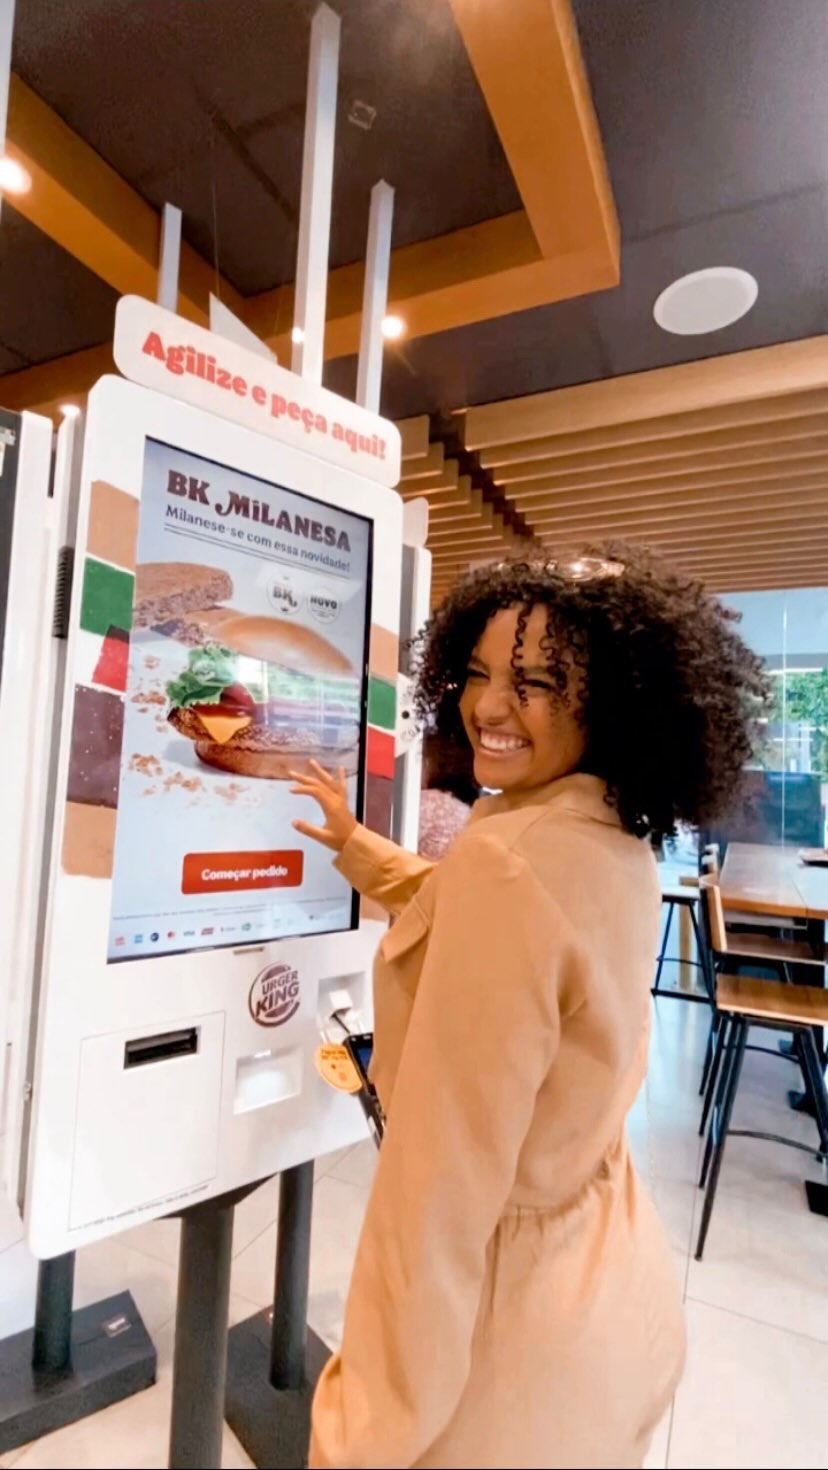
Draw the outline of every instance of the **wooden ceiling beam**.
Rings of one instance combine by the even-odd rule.
[[[493,525],[492,513],[481,515],[473,511],[464,511],[449,519],[429,517],[429,529],[428,536],[430,545],[434,538],[442,533],[457,533],[461,535],[471,530],[482,528],[491,529]]]
[[[467,0],[452,0],[456,22],[501,139],[524,206],[520,211],[391,252],[388,310],[404,319],[409,340],[609,287],[620,280],[618,224],[598,129],[569,0]],[[348,355],[358,348],[364,266],[360,264],[332,271],[329,276],[326,356]],[[249,305],[247,324],[280,352],[292,322],[292,287],[265,293]],[[557,140],[552,159],[547,139]]]
[[[458,474],[455,488],[449,492],[451,499],[446,501],[441,495],[433,495],[427,498],[430,519],[433,513],[438,515],[442,512],[462,514],[483,506],[483,498],[481,492],[474,490],[470,476]],[[452,461],[453,466],[457,469],[457,461]]]
[[[828,457],[814,468],[795,468],[785,472],[778,469],[763,471],[720,471],[715,477],[691,475],[655,482],[640,482],[626,489],[614,487],[571,486],[522,491],[508,495],[507,500],[529,518],[544,509],[550,512],[564,507],[601,509],[608,505],[647,501],[651,507],[668,506],[681,501],[686,494],[701,492],[724,499],[733,491],[755,488],[758,494],[765,488],[795,495],[799,486],[806,487],[825,483],[828,476]]]
[[[717,452],[723,449],[748,447],[767,442],[792,442],[828,428],[828,391],[819,390],[761,401],[759,405],[743,405],[693,414],[670,416],[570,436],[563,433],[551,437],[523,440],[478,453],[481,466],[494,472],[493,479],[507,479],[495,472],[522,466],[526,460],[546,459],[564,467],[607,466],[639,463],[682,456],[687,453]],[[759,407],[763,411],[745,416],[747,410]]]
[[[495,521],[495,513],[493,507],[484,501],[480,491],[472,491],[466,506],[437,508],[429,513],[429,527],[436,529],[452,528],[460,522],[474,522],[491,526]]]
[[[772,530],[766,533],[761,528],[744,536],[734,536],[726,532],[722,535],[714,532],[707,538],[685,535],[662,539],[656,536],[643,536],[635,543],[666,554],[668,550],[680,549],[688,554],[697,554],[700,558],[723,553],[735,560],[766,550],[771,554],[781,557],[788,556],[792,558],[817,548],[828,547],[828,523],[818,527],[793,529],[789,535],[783,530],[777,533]],[[554,536],[538,537],[539,542],[548,550],[557,544]]]
[[[678,551],[705,551],[721,548],[732,550],[736,556],[764,545],[776,548],[781,552],[821,544],[826,524],[814,521],[811,525],[784,527],[758,527],[735,534],[730,528],[711,527],[703,533],[686,532],[671,534],[649,534],[639,538],[637,543],[665,555]]]
[[[567,0],[467,0],[450,0],[454,16],[507,158],[541,252],[546,259],[589,250],[604,257],[610,267],[618,271],[620,230],[598,126],[581,55],[574,18]]]
[[[466,509],[468,502],[468,496],[462,487],[456,485],[451,487],[419,496],[413,495],[407,495],[400,497],[406,502],[421,498],[426,500],[430,512],[444,508],[451,507]]]
[[[828,420],[825,431],[794,442],[770,443],[746,449],[707,454],[690,454],[670,458],[666,461],[656,459],[631,465],[618,463],[599,466],[590,464],[574,470],[572,466],[561,467],[555,459],[538,459],[496,474],[492,477],[505,494],[512,495],[522,489],[523,482],[543,482],[553,487],[558,483],[566,485],[604,486],[626,484],[644,484],[651,480],[667,480],[672,477],[699,472],[713,477],[718,472],[752,467],[760,469],[770,465],[784,468],[788,464],[802,464],[807,468],[809,461],[822,459],[828,466]]]
[[[5,408],[14,411],[29,409],[53,418],[57,416],[60,404],[67,402],[80,402],[99,377],[115,371],[111,345],[107,345],[85,349],[79,352],[0,377],[0,400]]]
[[[452,564],[459,560],[467,560],[477,557],[495,556],[503,553],[509,544],[503,536],[493,534],[486,537],[470,538],[464,542],[435,547],[429,546],[435,564]]]
[[[428,543],[429,549],[436,551],[449,550],[455,548],[464,549],[472,544],[487,543],[502,543],[507,532],[505,525],[496,521],[492,526],[487,526],[482,523],[475,527],[460,527],[429,532]]]
[[[684,531],[673,534],[642,534],[632,538],[620,538],[628,545],[648,548],[655,553],[667,556],[678,550],[703,552],[720,548],[732,550],[735,556],[763,544],[776,548],[781,552],[820,543],[824,526],[814,522],[809,525],[802,524],[784,527],[753,528],[741,534],[735,533],[729,528],[711,528],[702,534]],[[584,538],[563,539],[551,534],[539,536],[539,542],[551,552],[571,546],[583,548]]]
[[[685,554],[671,558],[683,567],[697,571],[704,569],[726,569],[732,572],[747,572],[760,568],[790,571],[828,565],[828,546],[817,548],[809,555],[782,556],[772,548],[743,555],[729,553]]]
[[[427,546],[434,556],[438,556],[443,553],[467,554],[475,549],[482,548],[485,555],[485,550],[490,547],[500,549],[505,545],[503,532],[496,529],[489,531],[484,530],[477,532],[469,531],[465,537],[454,539],[439,539],[428,537]]]
[[[403,464],[403,471],[400,482],[400,486],[406,486],[410,484],[416,488],[417,481],[425,476],[436,474],[442,470],[445,459],[445,452],[442,443],[429,444],[424,455]]]
[[[811,488],[801,488],[789,500],[781,499],[778,490],[772,489],[759,493],[679,499],[667,506],[651,506],[639,502],[630,509],[624,506],[607,507],[580,512],[576,510],[562,514],[544,514],[531,517],[529,523],[537,533],[557,530],[567,534],[582,528],[584,536],[630,536],[663,527],[703,525],[728,519],[736,526],[766,522],[781,516],[818,516],[828,508],[828,474],[825,480]]]
[[[160,214],[61,119],[56,113],[14,74],[10,80],[6,151],[27,170],[33,182],[30,191],[11,200],[15,209],[120,294],[136,294],[155,299],[160,243]],[[209,294],[216,286],[215,267],[182,241],[179,283],[179,313],[203,325],[208,319]],[[244,300],[227,281],[220,283],[224,303],[239,314]]]
[[[409,499],[438,494],[443,490],[455,488],[459,472],[456,461],[448,461],[440,470],[425,474],[417,479],[405,479],[400,481],[397,488],[403,499]]]
[[[432,552],[434,566],[466,566],[473,560],[484,560],[490,557],[493,561],[505,554],[506,550],[502,542],[495,542],[470,546],[459,552]]]
[[[735,547],[726,543],[715,543],[701,548],[688,544],[671,547],[657,547],[651,548],[665,560],[691,563],[722,562],[736,566],[750,566],[759,561],[769,561],[776,565],[807,565],[810,561],[828,556],[828,541],[812,537],[810,542],[802,541],[780,547],[772,542],[763,541],[748,543]]]
[[[536,306],[555,297],[556,288],[565,296],[572,294],[579,271],[572,266],[568,273],[541,259],[525,211],[519,211],[392,251],[390,266],[388,311],[404,319],[407,340]],[[325,356],[332,359],[358,352],[364,275],[363,262],[331,270],[328,280]],[[285,285],[249,298],[241,315],[248,326],[274,349],[282,360],[289,360],[290,332],[293,319],[293,285]]]
[[[755,591],[777,591],[818,586],[821,582],[811,573],[806,572],[800,577],[795,574],[780,575],[768,574],[747,575],[742,579],[726,580],[717,574],[704,584],[715,595],[724,596]],[[824,571],[828,582],[828,564]]]
[[[719,409],[724,405],[753,404],[756,417],[762,417],[754,401],[825,388],[828,384],[828,336],[822,336],[701,360],[466,409],[464,435],[466,447],[477,451],[524,438],[534,439],[555,434],[570,435],[669,416]]]
[[[615,286],[619,279],[618,227],[605,163],[569,0],[455,0],[457,21],[520,188],[527,190],[526,208],[392,251],[387,309],[404,318],[408,340]],[[158,214],[16,77],[9,107],[8,149],[34,176],[32,193],[14,203],[72,254],[117,289],[154,297],[160,226]],[[329,272],[325,353],[329,359],[358,351],[364,267],[358,263]],[[293,286],[280,287],[244,301],[226,284],[222,298],[284,360],[289,360],[293,307]],[[183,313],[203,321],[213,277],[213,267],[183,246],[181,280]],[[3,401],[18,401],[37,380],[10,382]],[[58,397],[65,396],[70,382],[54,372],[60,383]],[[23,406],[43,410],[47,403],[29,398]],[[71,386],[74,392],[82,382],[75,362]],[[532,58],[531,72],[524,74],[525,59]]]
[[[401,456],[404,467],[408,469],[407,461],[421,458],[429,453],[430,421],[428,415],[420,415],[402,420],[398,420],[396,424],[401,436]]]
[[[735,561],[722,564],[695,564],[685,556],[671,559],[687,574],[697,577],[712,591],[723,594],[757,590],[780,590],[799,587],[828,587],[828,553],[822,553],[806,564],[801,557],[794,562],[760,563],[751,568]],[[460,556],[449,562],[435,562],[432,579],[432,594],[439,597],[446,593],[476,557]],[[490,559],[497,560],[497,552]]]

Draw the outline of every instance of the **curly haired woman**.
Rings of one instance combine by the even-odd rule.
[[[299,825],[338,853],[337,864],[358,890],[380,901],[397,920],[380,947],[375,970],[375,1080],[388,1120],[348,1299],[342,1347],[324,1372],[315,1400],[310,1465],[318,1467],[639,1467],[683,1370],[684,1328],[668,1241],[630,1160],[624,1123],[646,1072],[650,984],[659,927],[660,894],[651,842],[683,823],[704,824],[730,799],[752,747],[752,723],[766,696],[761,667],[736,634],[727,613],[695,584],[662,568],[640,552],[617,550],[561,562],[509,564],[474,573],[451,592],[425,630],[419,669],[419,709],[442,733],[472,746],[476,782],[501,794],[477,802],[468,825],[441,864],[431,865],[362,829],[348,810],[343,782],[319,770],[296,785],[323,809],[323,826]]]

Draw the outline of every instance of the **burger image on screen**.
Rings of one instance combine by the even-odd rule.
[[[223,570],[190,563],[171,562],[167,563],[140,563],[136,569],[136,576],[133,618],[135,626],[142,627],[156,626],[197,609],[210,608],[232,596],[233,586],[231,578]]]
[[[341,651],[313,630],[276,618],[238,615],[221,625],[221,641],[190,650],[182,673],[167,685],[170,725],[194,743],[196,754],[203,763],[239,775],[269,779],[288,779],[291,771],[311,760],[355,774],[357,769],[360,722],[361,677]]]
[[[218,628],[229,618],[237,619],[240,613],[224,605],[233,595],[233,581],[223,569],[183,562],[147,562],[138,564],[136,571],[133,617],[133,627],[150,629],[192,646],[204,645],[218,637]]]

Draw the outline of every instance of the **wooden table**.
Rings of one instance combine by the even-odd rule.
[[[728,847],[720,881],[723,906],[725,910],[802,919],[807,921],[809,938],[817,949],[824,944],[825,922],[828,918],[828,868],[802,864],[797,848],[732,842]],[[806,1189],[810,1211],[828,1217],[828,1185],[808,1181]],[[813,977],[806,972],[804,979],[813,985]],[[824,1037],[821,1057],[825,1060]]]
[[[828,920],[828,868],[805,865],[800,861],[798,848],[732,842],[728,847],[721,875],[721,892],[724,909],[760,914],[804,919],[810,923],[820,924]]]

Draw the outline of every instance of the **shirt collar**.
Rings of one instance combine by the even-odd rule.
[[[528,790],[511,793],[504,793],[479,799],[472,809],[470,820],[475,821],[487,816],[529,807],[550,806],[561,812],[571,812],[593,821],[616,827],[622,825],[617,810],[606,801],[607,785],[598,777],[580,772]]]

